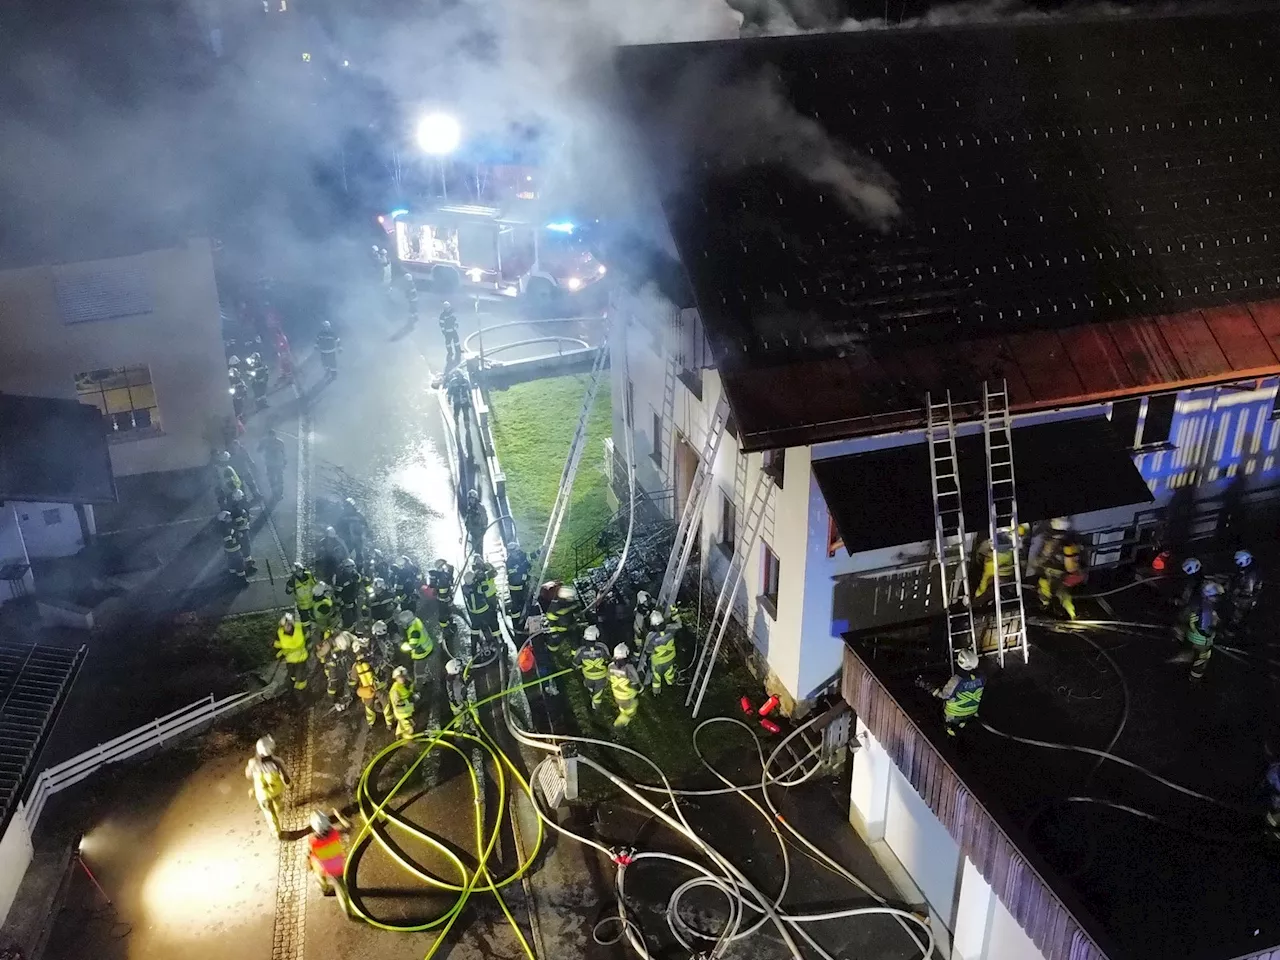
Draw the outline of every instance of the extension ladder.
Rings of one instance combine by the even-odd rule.
[[[573,437],[544,537],[536,563],[536,575],[529,580],[520,622],[526,619],[534,599],[537,595],[544,576],[562,523],[568,511],[574,480],[586,446],[587,426],[599,387],[606,369],[609,355],[609,341],[607,337],[598,350],[591,372],[578,422]]]
[[[945,401],[934,404],[931,395],[926,395],[926,441],[929,447],[930,471],[935,527],[935,546],[939,568],[942,603],[946,614],[949,649],[952,660],[962,650],[977,651],[966,555],[966,537],[955,436],[955,424],[950,394],[948,390]]]
[[[760,534],[771,485],[762,463],[743,524],[743,534],[737,545],[718,595],[714,614],[709,624],[707,636],[699,652],[686,701],[686,707],[692,703],[692,715],[696,718],[708,687],[716,658],[732,615],[733,606],[744,578],[744,572]]]
[[[699,461],[682,512],[657,598],[658,608],[663,609],[676,599],[700,528],[700,523],[710,489],[716,460],[726,427],[729,410],[726,395],[722,392],[713,413]]]
[[[1020,552],[1020,539],[1012,443],[1012,426],[1008,400],[1007,382],[1002,380],[997,391],[986,381],[983,386],[984,403],[983,426],[987,466],[989,529],[993,568],[992,587],[995,601],[997,648],[998,660],[1003,667],[1006,651],[1021,652],[1025,663],[1028,653]],[[1012,555],[1012,577],[1001,577],[999,558],[1003,552]]]

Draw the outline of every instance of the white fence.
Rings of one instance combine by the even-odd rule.
[[[260,690],[239,693],[217,700],[211,695],[93,748],[41,772],[38,776],[27,801],[23,805],[27,829],[33,833],[49,797],[82,781],[105,766],[132,758],[151,749],[161,747],[176,738],[215,719],[231,710],[244,707],[264,698],[270,686]]]

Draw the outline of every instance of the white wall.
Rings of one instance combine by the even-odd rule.
[[[74,555],[82,549],[85,545],[80,523],[74,506],[70,504],[22,502],[14,504],[29,557],[38,558],[54,558]],[[92,506],[85,506],[87,514],[92,516]]]
[[[959,846],[893,763],[892,759],[860,719],[855,730],[861,748],[854,753],[851,774],[850,819],[907,897],[923,896],[935,923],[941,925],[949,936],[951,960],[1043,960],[1043,956],[971,862],[960,854]]]
[[[5,345],[0,354],[0,390],[16,394],[75,399],[75,374],[143,363],[150,367],[163,435],[114,441],[110,451],[116,476],[204,465],[223,418],[232,415],[211,250],[207,240],[192,240],[181,247],[103,261],[0,271],[0,323]],[[56,299],[55,280],[89,274],[141,268],[150,282],[151,311],[130,317],[65,324]]]
[[[4,922],[16,896],[20,884],[33,857],[33,846],[27,826],[23,805],[19,803],[0,841],[0,925]]]
[[[10,562],[28,563],[29,558],[14,503],[0,504],[0,565]],[[9,584],[0,585],[0,605],[14,598],[10,594]],[[34,583],[32,574],[29,569],[22,580],[27,592],[33,591]]]

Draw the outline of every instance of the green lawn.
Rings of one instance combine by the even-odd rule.
[[[517,385],[491,394],[493,433],[501,466],[507,478],[507,495],[521,542],[530,551],[542,542],[590,377],[579,375],[545,379]],[[608,480],[603,471],[603,441],[611,434],[611,398],[607,379],[600,387],[588,424],[587,445],[576,477],[568,514],[559,532],[556,549],[548,567],[548,579],[567,579],[573,576],[573,543],[599,530],[614,513],[608,502]]]
[[[236,672],[249,672],[273,661],[275,652],[273,648],[280,611],[266,611],[228,617],[219,621],[195,620],[176,626],[171,644],[185,649],[200,650],[200,655],[219,663]]]

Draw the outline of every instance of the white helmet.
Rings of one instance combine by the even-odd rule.
[[[1212,580],[1208,580],[1203,585],[1201,589],[1202,596],[1208,599],[1216,598],[1222,591],[1221,586]]]
[[[1059,517],[1051,519],[1050,523],[1051,529],[1058,532],[1070,531],[1071,527],[1071,520],[1067,517]]]
[[[649,624],[653,627],[663,627],[664,619],[660,611],[654,609],[649,616]]]
[[[245,497],[244,490],[237,488],[232,491],[230,495],[232,501],[237,503],[243,501]]]
[[[566,584],[559,587],[557,593],[557,597],[562,600],[569,601],[576,601],[579,595],[577,589],[571,585]]]
[[[327,537],[337,537],[336,530],[333,526],[326,526],[324,534]]]
[[[1195,556],[1185,559],[1181,566],[1182,571],[1185,575],[1192,576],[1200,572],[1202,564]]]
[[[979,663],[979,659],[976,653],[970,649],[965,649],[958,652],[956,656],[956,662],[960,669],[967,671],[971,671],[977,668]]]
[[[261,758],[265,758],[274,754],[276,744],[272,736],[265,735],[258,739],[255,746],[256,755]]]
[[[463,581],[464,585],[469,586],[473,585],[475,582],[475,573],[471,570],[467,570],[463,577]]]
[[[321,811],[316,811],[311,814],[310,821],[310,825],[313,832],[318,835],[323,835],[328,833],[332,827],[331,819]]]
[[[293,627],[295,621],[294,614],[291,612],[284,613],[279,622],[279,626],[289,629]]]
[[[450,676],[457,676],[461,674],[463,668],[462,661],[457,658],[451,658],[446,665],[446,673]]]
[[[396,614],[395,621],[401,628],[406,628],[413,622],[416,617],[415,613],[410,610],[403,610]]]
[[[229,463],[231,459],[230,453],[225,450],[217,452],[216,458],[217,462],[224,464]]]
[[[448,301],[444,301],[442,304],[442,308],[445,310],[451,309],[451,303]]]
[[[583,635],[584,642],[589,643],[593,643],[598,641],[600,637],[600,632],[598,626],[594,625],[590,625],[585,628]]]
[[[1249,566],[1253,561],[1252,554],[1247,550],[1238,550],[1234,555],[1234,561],[1237,566],[1243,569]]]
[[[238,356],[234,355],[227,358],[228,367],[233,368],[237,367],[241,362]]]
[[[333,646],[336,651],[346,651],[350,649],[352,645],[352,635],[346,631],[342,631],[335,636],[333,640]]]
[[[620,643],[613,649],[613,656],[615,660],[629,659],[630,655],[630,651],[626,643]]]
[[[385,622],[381,620],[377,620],[372,623],[371,632],[374,637],[381,637],[387,635],[387,626]]]
[[[409,672],[407,668],[401,665],[394,668],[391,676],[395,679],[407,679],[409,675]]]
[[[226,510],[218,512],[217,519],[219,522],[226,523],[230,522],[231,518],[230,512]]]
[[[361,656],[367,652],[369,648],[369,640],[363,637],[355,636],[351,643],[351,649],[354,655]]]
[[[327,596],[329,592],[329,588],[328,584],[322,581],[318,581],[313,589],[313,596],[318,599]]]
[[[651,598],[648,592],[641,590],[636,594],[636,606],[648,606],[652,603]]]

